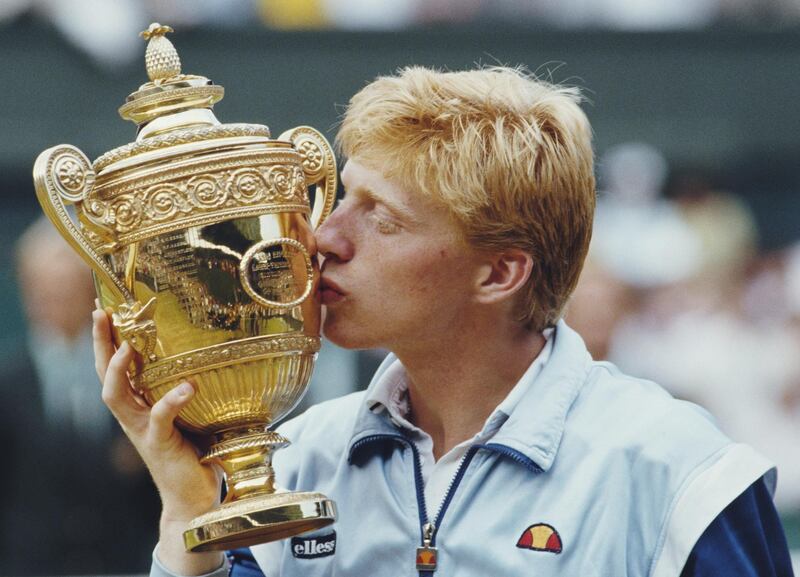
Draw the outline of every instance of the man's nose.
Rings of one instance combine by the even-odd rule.
[[[352,239],[348,236],[347,216],[346,211],[342,210],[343,207],[337,207],[323,223],[317,228],[315,233],[318,252],[327,260],[331,259],[335,260],[346,261],[351,259],[353,254],[353,246]]]

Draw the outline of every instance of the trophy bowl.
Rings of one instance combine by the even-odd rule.
[[[145,57],[150,81],[128,97],[119,114],[138,124],[137,141],[107,152],[92,163],[78,148],[62,144],[42,152],[33,167],[37,196],[49,219],[92,268],[101,306],[112,314],[115,344],[127,340],[137,353],[129,369],[132,387],[151,405],[185,380],[194,384],[195,396],[175,420],[180,429],[212,440],[201,461],[218,465],[225,475],[226,497],[218,507],[192,521],[183,536],[188,551],[226,549],[284,538],[331,524],[335,519],[335,504],[320,493],[286,492],[275,486],[271,453],[290,442],[269,429],[298,403],[306,391],[320,344],[320,306],[317,289],[318,277],[313,231],[331,211],[336,191],[336,163],[330,146],[318,131],[302,125],[273,140],[266,125],[220,123],[211,110],[224,91],[204,77],[181,74],[178,54],[164,35],[172,29],[154,23],[143,35],[150,40]],[[75,205],[76,222],[71,218],[65,205]],[[316,191],[312,210],[309,191]]]

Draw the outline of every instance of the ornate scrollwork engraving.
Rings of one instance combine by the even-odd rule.
[[[305,196],[305,183],[303,170],[296,166],[273,166],[268,169],[266,173],[266,178],[272,190],[281,200],[290,201],[299,195],[304,198]]]
[[[184,197],[179,187],[166,183],[163,185],[156,185],[150,194],[145,196],[147,202],[144,206],[145,214],[147,218],[157,221],[170,218],[174,214],[181,212],[187,213],[191,211],[191,205]]]
[[[229,183],[230,175],[201,175],[193,177],[186,183],[186,190],[189,202],[196,207],[202,209],[212,209],[224,204],[227,199],[230,182]]]
[[[153,318],[155,313],[156,298],[152,297],[144,306],[138,300],[132,304],[121,304],[112,316],[114,325],[118,328],[121,338],[128,341],[132,347],[150,362],[158,360],[154,352],[157,340],[156,335],[156,326]]]
[[[109,224],[115,227],[119,232],[126,232],[138,227],[142,221],[142,200],[133,195],[124,195],[115,200],[111,205],[111,209],[108,214],[110,220]]]
[[[205,215],[214,215],[218,221],[224,209],[260,209],[261,214],[278,210],[296,210],[299,205],[309,211],[305,177],[297,157],[262,155],[253,158],[254,166],[241,168],[242,159],[217,163],[213,166],[200,165],[182,175],[174,175],[169,182],[157,179],[149,185],[145,180],[139,187],[121,186],[116,190],[105,190],[85,202],[85,209],[94,224],[114,230],[122,244],[134,241],[128,236],[135,235],[137,240],[165,232],[164,224],[174,223],[176,229],[188,226],[187,219],[201,221]]]
[[[269,197],[270,189],[264,176],[261,172],[253,168],[245,168],[231,172],[231,194],[236,198],[246,201],[251,201],[259,197],[262,197],[268,200],[273,200]]]

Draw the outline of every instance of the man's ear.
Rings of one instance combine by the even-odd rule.
[[[490,255],[480,270],[476,294],[478,302],[489,304],[512,298],[524,285],[530,277],[533,265],[533,256],[520,249],[513,248]]]

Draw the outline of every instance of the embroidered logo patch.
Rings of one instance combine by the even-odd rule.
[[[320,536],[306,537],[293,537],[291,540],[291,548],[293,556],[300,559],[310,559],[334,555],[336,547],[336,534],[334,530],[332,533]]]
[[[562,552],[562,542],[559,534],[552,526],[542,523],[532,525],[525,530],[520,537],[516,546],[520,548],[528,549],[538,551],[544,551],[558,554]]]

